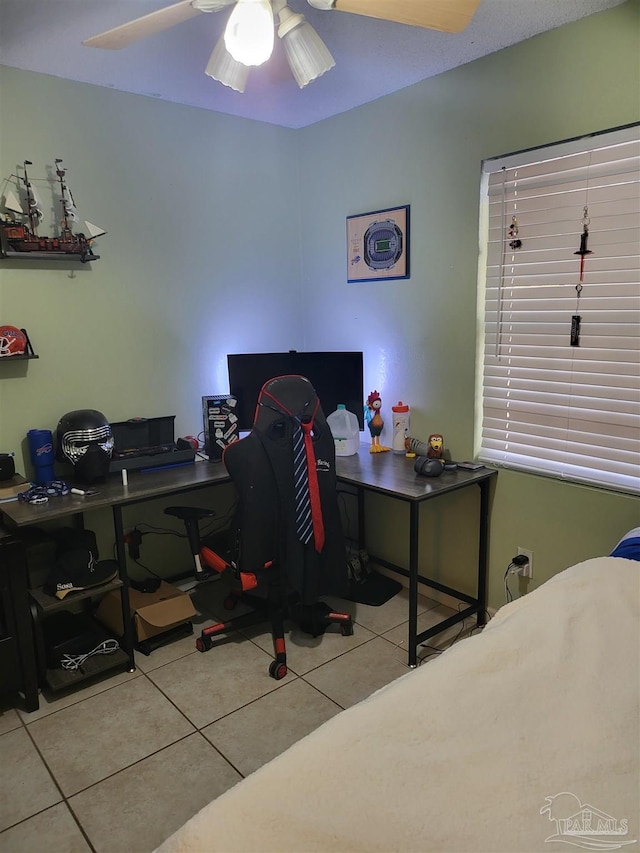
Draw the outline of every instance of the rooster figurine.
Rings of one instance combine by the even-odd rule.
[[[380,443],[380,436],[384,426],[384,422],[381,416],[380,411],[382,403],[379,393],[375,390],[368,395],[364,411],[366,421],[372,438],[372,442],[370,448],[370,453],[375,453],[388,451],[391,449],[385,446]]]

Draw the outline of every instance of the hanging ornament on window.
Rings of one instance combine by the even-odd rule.
[[[588,213],[588,207],[586,204],[583,209],[583,217],[582,221],[583,229],[580,241],[580,248],[573,254],[581,256],[579,282],[582,283],[584,278],[584,264],[585,256],[594,253],[587,248],[589,233],[589,229],[590,219]]]
[[[583,209],[583,217],[582,222],[583,230],[581,236],[579,249],[573,254],[581,256],[580,266],[579,281],[576,287],[576,313],[572,316],[570,342],[571,346],[580,346],[580,334],[581,316],[578,312],[581,293],[583,288],[585,256],[594,253],[588,249],[588,243],[590,219],[588,213],[588,207],[586,204]]]
[[[516,215],[513,215],[511,225],[508,231],[508,234],[511,239],[509,243],[509,247],[513,250],[519,249],[522,245],[522,241],[518,237],[519,229]]]

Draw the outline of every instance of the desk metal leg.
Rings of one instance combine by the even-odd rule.
[[[129,672],[135,671],[134,644],[133,624],[132,624],[129,601],[129,582],[126,567],[126,557],[121,506],[114,505],[112,509],[116,547],[116,555],[119,568],[119,576],[123,584],[121,588],[122,613],[124,632],[123,640],[125,646],[124,650],[129,658]]]
[[[13,557],[9,557],[9,568],[12,575],[10,579],[13,599],[16,635],[22,675],[22,683],[25,709],[28,713],[39,709],[37,669],[27,586],[28,571],[23,546],[19,544],[14,546]]]
[[[358,530],[359,548],[365,548],[366,546],[365,509],[365,497],[363,488],[357,488],[357,504],[358,526]]]
[[[480,519],[478,565],[478,581],[477,588],[478,604],[477,623],[478,627],[483,627],[486,623],[487,591],[488,526],[489,508],[489,485],[490,481],[486,479],[479,482],[480,492]]]
[[[418,598],[418,549],[419,527],[419,506],[417,502],[410,502],[409,558],[409,622],[408,645],[408,667],[417,667],[417,620]]]

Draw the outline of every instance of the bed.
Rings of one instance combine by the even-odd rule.
[[[482,633],[460,642],[434,660],[419,667],[328,722],[202,809],[158,848],[159,853],[345,851],[388,851],[445,853],[558,850],[572,848],[639,850],[639,763],[640,561],[618,557],[601,557],[572,566],[527,595],[501,608]]]

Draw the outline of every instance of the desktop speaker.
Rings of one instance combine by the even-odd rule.
[[[15,473],[14,457],[9,454],[0,453],[0,481],[3,481],[11,479]]]

